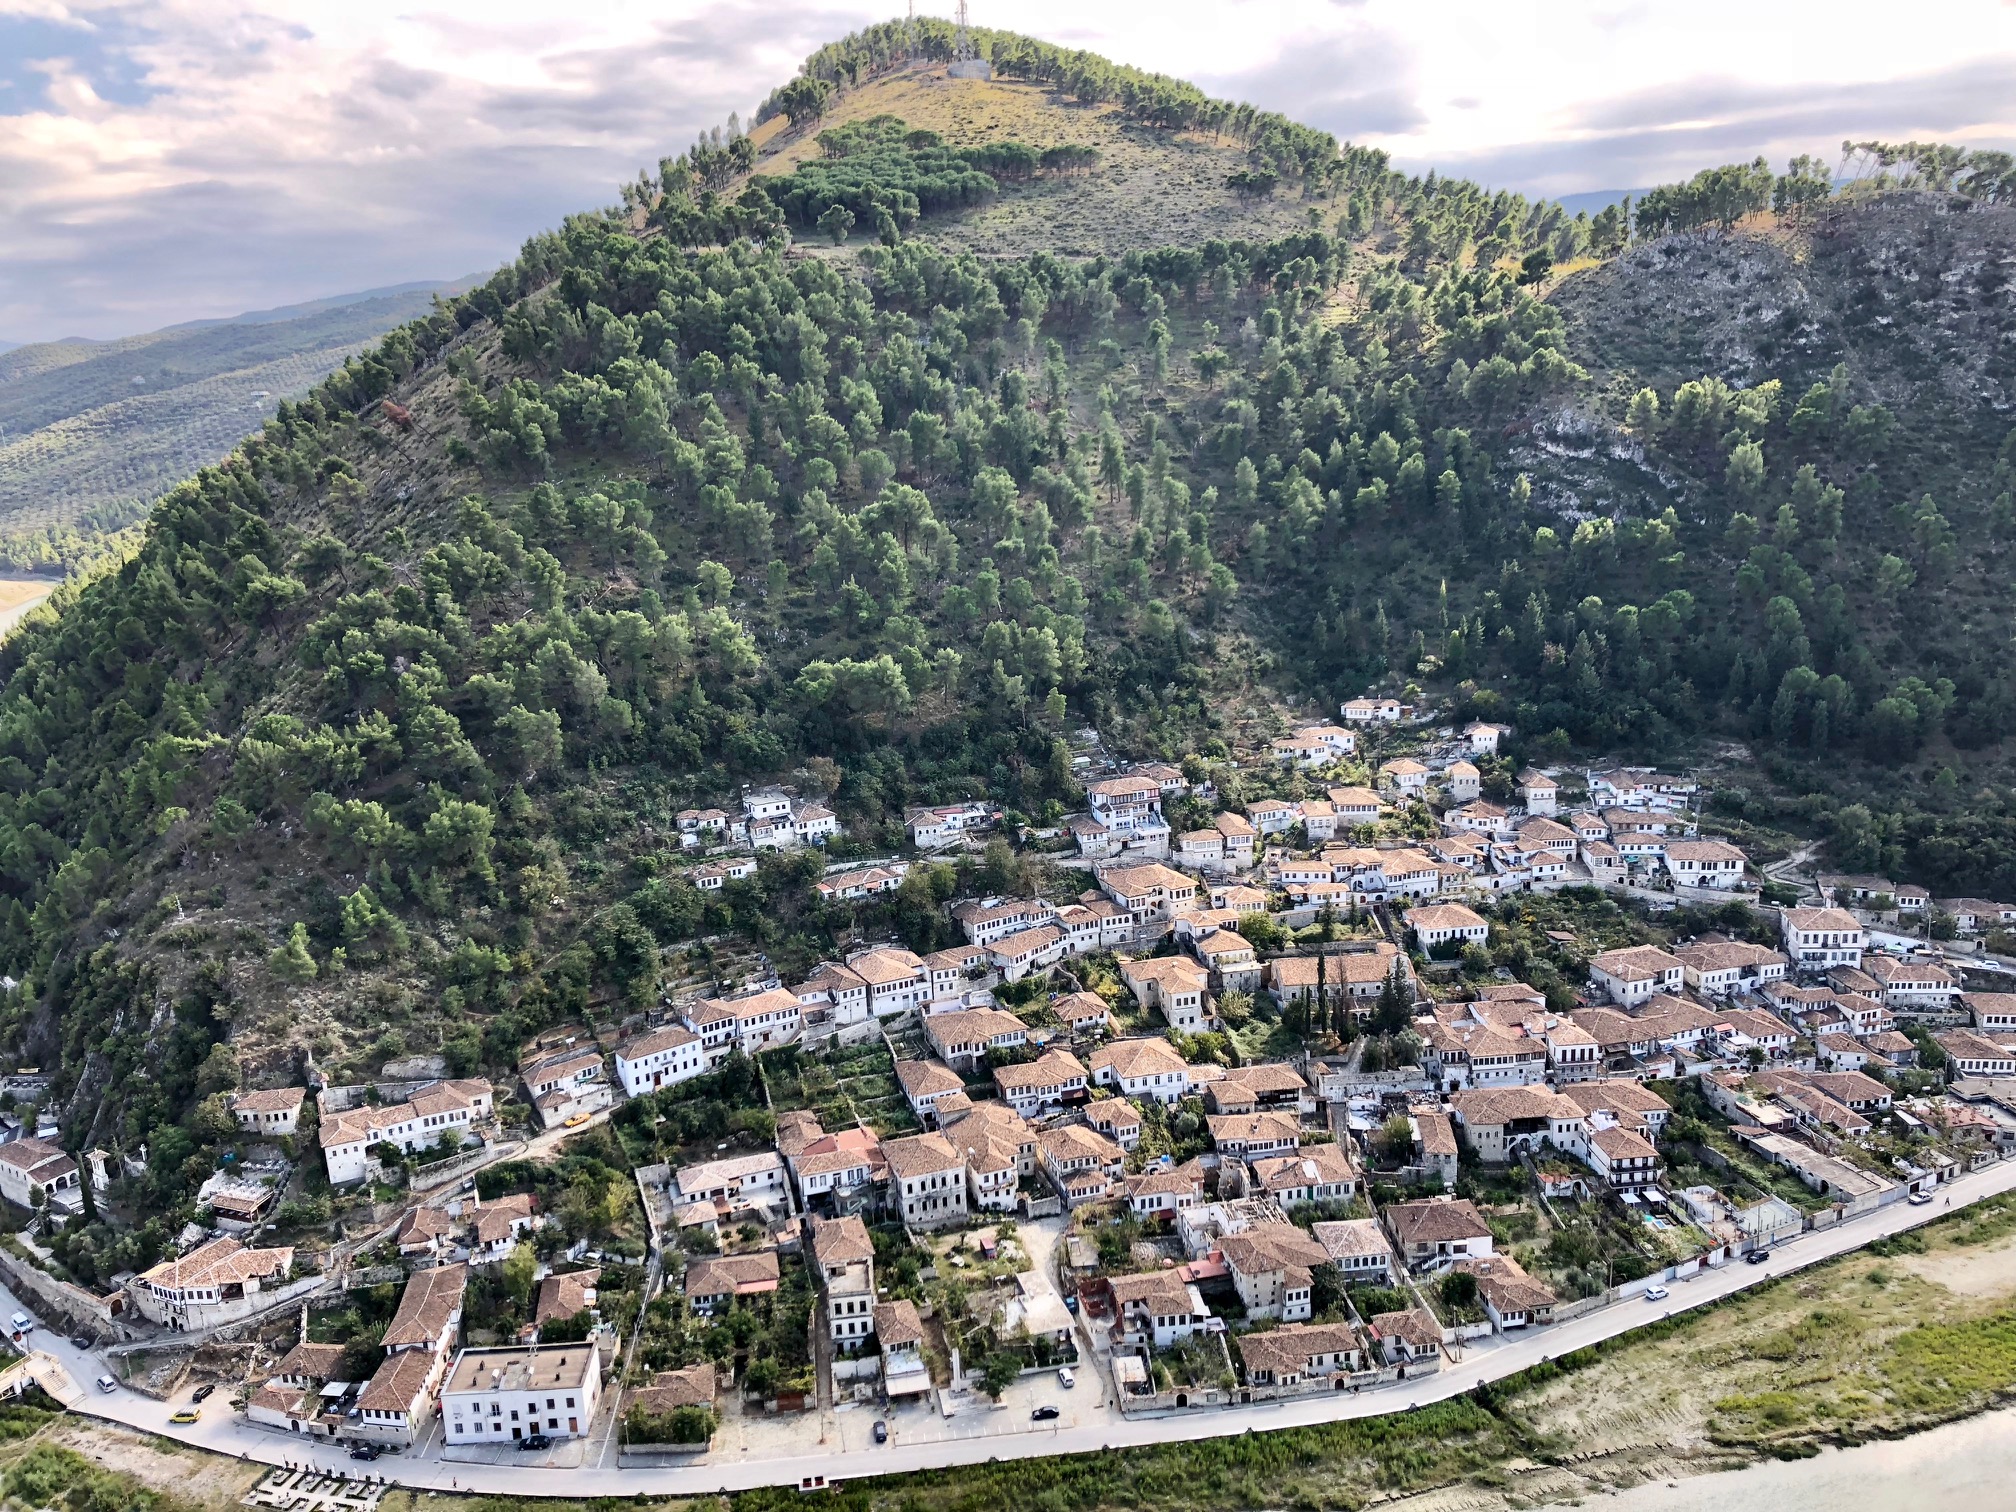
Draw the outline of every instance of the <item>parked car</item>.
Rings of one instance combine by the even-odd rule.
[[[81,1351],[87,1351],[95,1347],[95,1340],[88,1335],[78,1334],[70,1337],[69,1342],[73,1347]]]
[[[1768,1263],[1771,1252],[1767,1249],[1755,1249],[1746,1254],[1746,1262],[1753,1265]]]
[[[542,1451],[551,1448],[551,1439],[543,1433],[533,1433],[518,1441],[516,1446],[519,1450],[530,1451]]]
[[[118,1384],[117,1380],[110,1373],[98,1376],[95,1382],[96,1387],[100,1392],[109,1394],[117,1390]]]
[[[201,1411],[193,1406],[179,1410],[170,1416],[170,1423],[176,1425],[186,1425],[193,1424],[199,1421],[201,1417]]]
[[[1032,1421],[1047,1421],[1057,1419],[1060,1415],[1060,1409],[1053,1405],[1044,1405],[1033,1410],[1031,1414]]]
[[[381,1450],[374,1444],[358,1444],[351,1449],[349,1456],[353,1461],[371,1462],[379,1457]]]
[[[216,1388],[215,1383],[206,1383],[198,1388],[193,1394],[191,1400],[195,1403],[201,1403],[208,1399],[214,1392]]]
[[[1067,1389],[1075,1388],[1075,1377],[1070,1367],[1058,1367],[1057,1378],[1061,1386]]]
[[[879,1419],[874,1422],[873,1433],[874,1441],[878,1444],[886,1443],[889,1436],[888,1423],[884,1420]]]
[[[1933,1200],[1932,1194],[1924,1191],[1915,1191],[1910,1193],[1907,1200],[1912,1205],[1929,1205]]]
[[[12,1331],[17,1334],[29,1332],[36,1326],[33,1318],[23,1311],[16,1310],[12,1315],[10,1323]]]
[[[1645,1301],[1654,1302],[1662,1300],[1670,1295],[1668,1288],[1662,1285],[1654,1285],[1647,1288],[1644,1293]]]

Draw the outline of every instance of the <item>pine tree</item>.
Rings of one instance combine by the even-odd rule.
[[[273,952],[268,961],[269,968],[283,980],[295,983],[305,983],[319,976],[319,969],[310,951],[305,923],[296,922],[285,944]]]

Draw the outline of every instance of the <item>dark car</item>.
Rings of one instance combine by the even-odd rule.
[[[1768,1250],[1759,1249],[1749,1252],[1746,1256],[1747,1263],[1754,1265],[1767,1263],[1770,1258],[1770,1254]]]
[[[1031,1414],[1032,1421],[1047,1421],[1057,1419],[1060,1415],[1060,1409],[1053,1405],[1045,1405],[1034,1409]]]
[[[214,1392],[216,1388],[216,1383],[206,1383],[196,1389],[191,1398],[193,1402],[200,1403],[208,1399]]]
[[[516,1448],[526,1451],[542,1451],[551,1448],[551,1439],[542,1432],[529,1435],[518,1441]]]
[[[349,1456],[353,1461],[374,1461],[381,1455],[378,1446],[367,1444],[361,1444],[351,1448]]]
[[[95,1347],[95,1340],[87,1335],[79,1334],[71,1337],[69,1341],[72,1346],[81,1351],[87,1351]]]
[[[886,1421],[877,1419],[873,1426],[873,1433],[874,1441],[879,1444],[886,1443],[889,1436],[889,1429]]]

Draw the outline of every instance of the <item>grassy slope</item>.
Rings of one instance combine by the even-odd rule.
[[[299,394],[394,327],[426,311],[432,295],[414,292],[366,300],[285,320],[173,329],[107,343],[54,343],[24,347],[0,357],[0,532],[70,523],[91,508],[151,499],[198,468],[216,462],[272,413],[281,399]]]
[[[1100,149],[1102,162],[1088,174],[1007,185],[997,202],[969,216],[933,221],[920,233],[943,245],[992,255],[1023,256],[1045,249],[1062,255],[1092,255],[1236,236],[1264,239],[1306,228],[1305,206],[1291,190],[1255,206],[1223,186],[1226,175],[1245,165],[1241,151],[1194,134],[1178,136],[1129,123],[1113,105],[1086,107],[1041,86],[1016,81],[949,80],[941,66],[900,69],[840,96],[824,120],[799,132],[786,131],[782,116],[765,123],[755,134],[763,153],[756,172],[778,175],[819,154],[815,136],[824,128],[893,113],[911,126],[936,131],[955,147],[993,140],[1019,140],[1032,146],[1087,145]]]

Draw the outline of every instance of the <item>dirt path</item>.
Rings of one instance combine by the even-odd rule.
[[[1950,1249],[1897,1261],[1899,1267],[1960,1295],[1975,1297],[2001,1296],[2016,1291],[2016,1234],[1998,1243],[1981,1249]]]

